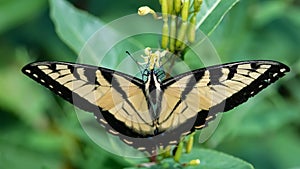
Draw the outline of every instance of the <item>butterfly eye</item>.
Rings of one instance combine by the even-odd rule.
[[[163,70],[159,69],[157,70],[155,70],[154,73],[158,78],[159,80],[163,80],[165,77],[165,72]]]
[[[147,81],[148,79],[148,75],[149,77],[150,71],[147,69],[145,69],[142,74],[142,77],[143,81]]]

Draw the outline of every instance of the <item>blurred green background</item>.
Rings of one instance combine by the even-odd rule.
[[[131,166],[130,162],[103,150],[90,140],[80,126],[73,107],[21,73],[21,68],[26,64],[33,61],[44,60],[76,61],[76,54],[61,41],[55,32],[55,28],[49,16],[49,3],[45,0],[0,0],[0,123],[0,168],[53,168],[64,169],[87,168],[121,168]],[[280,61],[290,66],[292,71],[288,75],[247,102],[224,115],[218,128],[212,137],[205,143],[197,146],[214,149],[240,158],[252,164],[258,169],[295,169],[300,166],[300,75],[300,0],[241,0],[226,16],[217,29],[211,34],[210,38],[220,56],[222,62],[256,59],[268,59]],[[134,0],[123,1],[73,0],[72,4],[98,17],[104,22],[108,22],[128,14],[136,12],[138,7],[146,4],[154,8],[159,9],[158,1]]]

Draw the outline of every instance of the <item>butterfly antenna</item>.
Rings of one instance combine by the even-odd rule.
[[[134,57],[129,53],[131,52],[127,51],[126,52],[132,59],[136,64],[138,67],[142,75],[144,67],[139,64],[135,58],[134,60]]]

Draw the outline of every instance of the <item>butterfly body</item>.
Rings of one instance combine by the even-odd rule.
[[[153,119],[157,119],[159,116],[159,111],[160,107],[159,105],[161,101],[162,94],[161,87],[161,82],[157,75],[154,72],[154,70],[150,70],[150,72],[148,75],[146,83],[145,81],[145,86],[144,90],[146,95],[146,98],[148,98],[147,103],[148,101],[148,106],[152,113]]]
[[[243,103],[269,85],[277,80],[288,72],[289,68],[284,64],[274,61],[249,61],[237,62],[213,66],[195,70],[172,77],[164,79],[160,79],[160,73],[156,69],[155,65],[149,66],[149,70],[145,70],[143,74],[144,80],[116,71],[110,69],[88,65],[62,62],[37,62],[26,65],[21,71],[36,81],[45,86],[66,100],[83,110],[94,113],[98,122],[104,126],[109,133],[119,136],[123,142],[140,150],[151,152],[157,147],[163,147],[170,145],[178,144],[181,137],[186,135],[197,129],[201,129],[207,126],[208,122],[214,119],[218,113],[227,111]]]

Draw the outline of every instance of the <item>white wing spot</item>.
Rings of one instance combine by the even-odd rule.
[[[191,133],[191,131],[186,131],[188,132],[182,133],[182,136],[185,136]]]
[[[24,71],[28,73],[31,74],[31,71],[27,69]]]
[[[260,65],[260,68],[267,69],[271,67],[271,65]]]
[[[118,135],[120,133],[113,130],[110,129],[109,132],[115,135]]]
[[[254,93],[254,91],[253,91],[249,94],[253,95]]]
[[[205,125],[201,125],[199,126],[195,126],[196,129],[200,129],[204,127],[205,127]]]
[[[285,72],[286,70],[287,69],[284,68],[280,69],[280,72]]]
[[[97,119],[97,116],[94,116],[95,119]]]
[[[53,86],[51,85],[48,86],[53,89]]]
[[[39,80],[43,83],[45,83],[45,81],[43,79]]]
[[[39,69],[48,69],[50,67],[43,65],[37,66]]]
[[[58,94],[62,94],[62,92],[60,91],[58,91]]]
[[[251,69],[251,65],[247,63],[248,64],[244,64],[238,65],[238,69]]]
[[[132,145],[134,143],[131,141],[129,141],[125,139],[122,140],[127,144]]]
[[[259,88],[263,87],[263,85],[259,85]]]
[[[68,66],[66,65],[57,64],[56,67],[57,71],[58,70],[68,69]]]
[[[213,116],[210,116],[205,119],[207,121],[213,118]]]
[[[170,141],[169,144],[177,144],[177,141],[175,139],[174,141]]]
[[[138,147],[137,150],[142,151],[146,149],[145,147]]]
[[[275,77],[279,74],[277,73],[275,73],[274,72],[273,77]]]
[[[107,124],[107,122],[103,119],[101,118],[99,121],[105,124]]]
[[[267,79],[263,81],[267,82],[265,83],[271,83],[271,79]]]
[[[37,74],[33,74],[34,77],[37,78],[38,78],[38,75]]]

